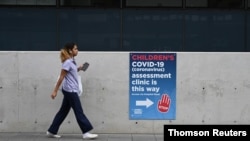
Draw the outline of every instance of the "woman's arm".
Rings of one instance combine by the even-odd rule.
[[[54,99],[57,95],[58,90],[63,80],[67,73],[67,71],[63,69],[62,68],[60,75],[60,76],[53,91],[51,95],[51,98]]]

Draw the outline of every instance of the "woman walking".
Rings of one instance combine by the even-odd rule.
[[[61,50],[60,54],[60,58],[62,63],[62,67],[61,71],[60,76],[53,91],[50,98],[54,99],[57,95],[58,90],[61,84],[62,84],[62,92],[64,96],[61,107],[55,116],[53,121],[46,133],[48,137],[58,138],[62,137],[61,136],[57,134],[60,126],[68,114],[71,108],[73,109],[77,122],[81,130],[83,135],[82,134],[83,139],[93,139],[99,137],[97,136],[99,135],[88,132],[94,128],[84,113],[82,107],[78,94],[79,90],[78,83],[78,71],[82,70],[82,65],[78,67],[77,66],[74,57],[77,56],[78,52],[78,48],[76,44],[74,43],[67,43]]]

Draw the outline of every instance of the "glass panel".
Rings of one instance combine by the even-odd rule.
[[[56,44],[56,36],[57,30],[56,23],[56,10],[48,9],[42,8],[44,9],[22,8],[0,8],[0,20],[1,18],[0,27],[0,41],[1,45],[0,50],[15,50],[22,51],[53,50],[58,50]]]
[[[102,10],[98,9],[62,9],[60,15],[59,25],[60,33],[60,46],[64,45],[66,41],[72,41],[77,42],[79,50],[86,51],[120,51],[120,33],[121,29],[120,24],[121,20],[120,17],[120,10],[111,10],[106,9]]]
[[[246,29],[247,27],[247,31],[246,35],[247,37],[246,36],[247,44],[247,51],[250,52],[250,11],[245,12],[247,13],[247,23],[246,23],[247,25]]]
[[[36,0],[16,0],[16,4],[19,5],[36,5]]]
[[[91,0],[80,0],[82,1],[76,0],[60,0],[60,4],[63,6],[91,6]]]
[[[211,8],[244,8],[244,0],[208,0],[208,7]]]
[[[56,5],[56,0],[36,0],[36,4],[39,5]]]
[[[96,7],[108,7],[119,8],[120,6],[120,0],[60,0],[60,4],[63,6],[81,6]]]
[[[183,22],[182,13],[178,11],[154,10],[132,10],[127,9],[122,13],[124,14],[123,21],[123,50],[128,51],[180,51],[182,47],[182,40]]]
[[[186,7],[208,7],[208,0],[186,0]]]
[[[182,7],[182,0],[126,0],[126,7],[134,7],[132,6],[139,7]]]
[[[204,11],[198,10],[200,11],[191,11],[187,12],[185,17],[186,29],[185,28],[186,34],[185,47],[184,51],[224,51],[228,52],[233,51],[245,51],[244,36],[244,29],[245,31],[244,24],[244,11],[240,12],[240,11],[229,12],[231,11]]]
[[[0,5],[16,5],[16,0],[0,0]]]
[[[0,5],[56,5],[56,0],[0,0]]]

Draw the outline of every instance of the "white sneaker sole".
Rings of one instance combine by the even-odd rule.
[[[47,131],[46,134],[48,137],[53,138],[61,138],[61,136],[59,135],[53,134]]]
[[[98,137],[98,135],[94,134],[96,135],[91,134],[93,135],[90,135],[82,138],[88,140],[99,138]]]

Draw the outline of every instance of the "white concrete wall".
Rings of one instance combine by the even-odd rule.
[[[83,77],[84,93],[81,99],[84,111],[94,126],[94,132],[101,133],[163,133],[163,124],[250,124],[250,53],[194,53],[190,52],[182,53],[177,52],[177,79],[176,120],[129,120],[129,52],[80,52],[76,58],[78,64],[86,61],[91,64],[87,72],[81,72],[81,76]],[[59,57],[59,52],[0,52],[0,132],[45,132],[49,126],[55,114],[59,108],[63,97],[60,91],[55,100],[51,100],[50,96],[60,71],[61,65]],[[60,133],[80,133],[80,129],[77,124],[73,112],[71,111],[59,130]]]

